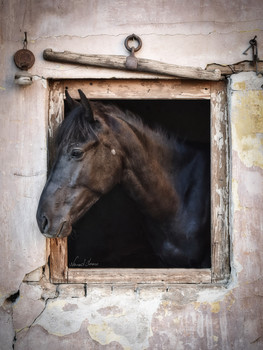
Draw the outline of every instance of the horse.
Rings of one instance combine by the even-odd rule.
[[[89,101],[82,90],[78,90],[80,97],[79,101],[72,98],[66,89],[66,103],[68,112],[56,133],[56,157],[39,201],[36,217],[40,231],[46,238],[61,238],[70,236],[73,227],[96,203],[120,186],[125,193],[136,205],[143,218],[146,229],[147,238],[157,262],[157,267],[176,268],[205,268],[210,266],[210,155],[209,147],[195,142],[189,142],[168,134],[159,127],[149,127],[137,116],[112,104],[107,104],[97,101]]]

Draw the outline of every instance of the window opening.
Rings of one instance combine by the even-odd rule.
[[[228,159],[228,126],[226,85],[224,81],[216,82],[194,81],[189,80],[141,79],[105,79],[79,80],[50,80],[49,117],[49,160],[50,166],[54,157],[54,139],[55,131],[63,119],[64,109],[65,88],[68,87],[71,96],[75,99],[79,99],[78,88],[82,89],[90,100],[101,100],[107,103],[116,103],[140,116],[151,126],[159,124],[170,131],[176,130],[177,136],[181,139],[210,145],[211,215],[210,241],[211,245],[211,258],[206,268],[158,268],[145,238],[136,247],[134,256],[139,264],[124,259],[122,254],[122,267],[120,262],[109,258],[110,254],[98,249],[98,243],[104,236],[105,231],[102,226],[99,233],[90,245],[88,253],[84,248],[86,242],[82,240],[83,229],[80,221],[77,228],[69,238],[50,239],[50,265],[51,283],[105,283],[118,284],[135,283],[146,284],[211,283],[223,283],[228,281],[230,269],[229,259],[229,237],[228,228],[229,224]],[[114,215],[118,216],[117,211],[109,203],[117,197],[117,208],[124,209],[128,207],[130,224],[129,231],[133,233],[133,225],[138,224],[137,235],[141,233],[140,218],[141,214],[131,201],[120,188],[116,187],[109,195],[101,199],[100,208],[93,207],[101,219],[101,211],[108,207],[110,213],[104,226],[110,226],[109,221]],[[125,239],[128,243],[127,248],[133,250],[130,238]],[[117,251],[124,249],[122,243],[118,242]],[[117,228],[119,235],[123,232],[121,228]],[[119,216],[122,220],[126,220],[126,216]],[[113,245],[110,238],[108,245]],[[97,255],[92,255],[97,248]],[[111,227],[113,233],[117,230]],[[178,112],[171,114],[174,109]]]
[[[150,226],[134,200],[129,197],[121,185],[117,185],[114,189],[100,199],[73,227],[73,232],[68,238],[68,267],[73,268],[149,268],[174,267],[161,262],[159,257],[154,252],[151,240]],[[146,124],[153,128],[160,128],[170,137],[174,136],[183,144],[191,143],[193,147],[205,147],[210,150],[210,100],[125,100],[99,100],[105,104],[114,104],[124,110],[128,110],[138,116]],[[201,266],[207,268],[211,266],[210,253],[210,243],[207,239],[205,231],[201,238],[210,258]],[[206,174],[208,183],[210,178],[210,173]],[[210,217],[208,227],[210,239]],[[206,154],[210,159],[210,153]],[[179,267],[190,267],[182,265]],[[206,205],[205,202],[199,205]]]

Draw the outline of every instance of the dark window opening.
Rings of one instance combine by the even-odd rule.
[[[119,185],[102,198],[90,209],[88,213],[74,225],[72,234],[68,238],[68,268],[156,268],[160,267],[149,240],[143,216],[138,209],[135,202],[129,198]],[[118,100],[110,101],[105,99],[104,103],[113,103],[136,114],[152,127],[161,126],[168,134],[173,134],[180,139],[190,141],[210,144],[210,100]],[[204,267],[211,267],[210,263]]]

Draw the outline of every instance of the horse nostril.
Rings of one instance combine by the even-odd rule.
[[[44,217],[43,215],[42,219],[41,228],[42,228],[42,232],[44,232],[45,233],[48,227],[48,220],[45,215]]]

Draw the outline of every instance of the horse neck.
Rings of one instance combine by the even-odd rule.
[[[122,136],[120,140],[123,152],[123,171],[122,184],[131,197],[138,203],[142,211],[157,220],[164,220],[175,215],[178,205],[178,197],[175,189],[173,176],[174,152],[167,142],[164,142],[162,136],[142,127],[141,128],[127,123],[128,127],[124,127],[121,133]]]

